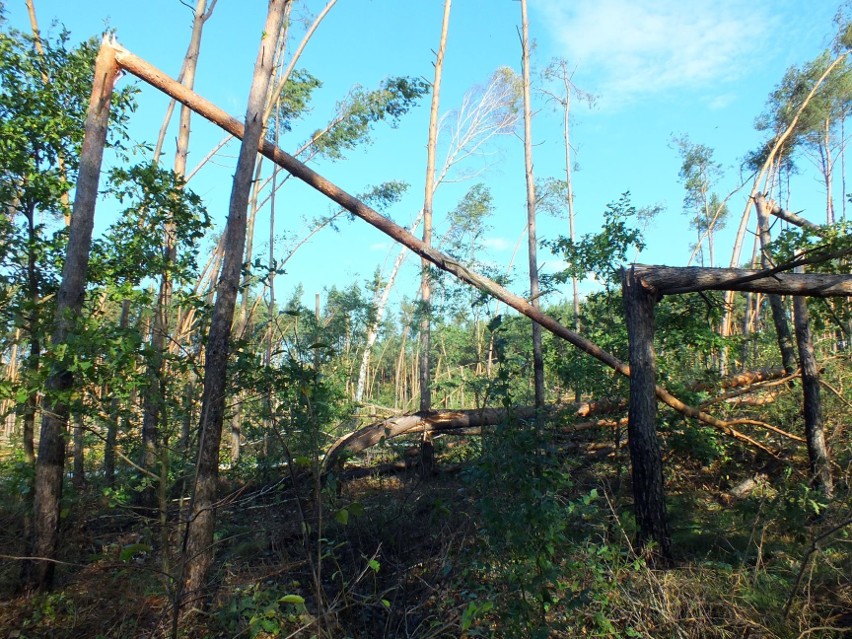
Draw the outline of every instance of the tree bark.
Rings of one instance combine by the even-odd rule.
[[[769,294],[767,298],[770,305],[773,321],[776,331],[777,339],[782,358],[783,367],[788,375],[794,374],[798,367],[796,360],[792,337],[783,302],[780,296],[776,294]],[[769,228],[769,206],[763,194],[759,193],[755,197],[755,206],[757,215],[758,231],[761,247],[761,268],[767,269],[773,266],[770,248],[771,238]]]
[[[37,248],[38,234],[35,223],[35,205],[30,203],[25,210],[28,228],[27,265],[27,281],[29,302],[31,306],[28,321],[29,342],[30,350],[26,363],[26,378],[29,389],[23,408],[23,444],[25,460],[31,465],[35,462],[34,436],[36,415],[38,410],[39,394],[37,387],[38,374],[41,366],[41,357],[42,321],[40,284],[37,263]]]
[[[272,73],[273,55],[288,0],[270,0],[268,14],[256,60],[245,120],[245,130],[233,183],[226,229],[224,258],[207,342],[200,424],[200,439],[194,491],[187,534],[182,604],[203,598],[207,590],[207,579],[214,556],[213,540],[215,524],[215,506],[221,436],[225,405],[226,371],[229,352],[229,341],[242,267],[246,228],[246,216],[253,170],[264,124],[262,117]]]
[[[536,310],[540,310],[536,223],[536,197],[532,153],[531,122],[532,118],[530,68],[530,50],[527,13],[527,0],[521,0],[521,30],[524,124],[524,152],[527,205],[528,261],[531,303]],[[545,404],[544,362],[542,348],[542,336],[540,323],[532,320],[532,338],[535,406],[543,411]],[[541,427],[542,419],[536,419],[537,426]]]
[[[162,474],[155,468],[160,457],[158,442],[160,426],[165,420],[163,414],[166,406],[167,394],[165,353],[169,330],[169,317],[173,285],[170,270],[177,257],[174,222],[170,221],[166,223],[163,250],[165,258],[163,271],[160,275],[160,285],[151,339],[152,358],[148,366],[146,377],[146,390],[143,403],[142,450],[141,466],[158,477]],[[197,0],[191,36],[181,71],[182,84],[192,91],[194,83],[204,24],[210,17],[218,0],[212,0],[208,9],[206,0]],[[180,111],[179,128],[174,163],[174,173],[181,178],[185,176],[188,153],[192,110],[183,104]],[[157,502],[156,486],[150,485],[138,495],[139,504],[147,508],[153,508]],[[168,106],[153,159],[158,160],[162,143],[175,101],[173,99]]]
[[[109,418],[104,446],[103,463],[104,478],[107,486],[113,487],[115,479],[115,469],[116,447],[118,430],[118,426],[120,419],[118,398],[114,396],[110,403]],[[129,322],[130,300],[124,300],[122,303],[122,308],[119,320],[119,329],[123,332],[127,327]]]
[[[725,290],[748,291],[782,295],[794,295],[818,297],[848,296],[852,295],[852,275],[838,274],[829,274],[773,272],[773,269],[766,270],[654,266],[636,264],[634,268],[638,278],[664,295],[668,295],[707,290]]]
[[[73,483],[75,488],[79,489],[83,487],[85,483],[84,456],[84,419],[82,413],[78,413],[75,417],[73,429],[73,448],[74,452],[73,463]]]
[[[659,295],[654,289],[645,287],[632,269],[623,272],[622,287],[629,343],[629,357],[631,369],[628,415],[628,436],[631,459],[635,517],[639,527],[637,545],[640,549],[650,542],[655,542],[658,546],[657,553],[666,560],[671,559],[671,542],[666,513],[661,454],[656,432],[657,404],[655,394],[656,363],[653,346],[654,326],[654,309]]]
[[[296,177],[355,215],[443,270],[536,321],[544,328],[623,375],[629,376],[629,366],[586,338],[565,327],[553,318],[536,309],[525,299],[512,293],[494,281],[469,269],[452,258],[424,244],[421,240],[322,176],[294,157],[267,141],[263,141],[259,151]],[[122,68],[189,106],[199,114],[215,123],[236,137],[244,136],[244,125],[220,108],[198,95],[186,89],[158,69],[123,48],[116,47],[116,58]],[[657,397],[675,410],[708,424],[767,453],[772,453],[757,442],[732,428],[726,423],[682,402],[662,387],[656,386]],[[412,380],[412,388],[416,383],[416,373]]]
[[[115,48],[105,39],[100,48],[95,65],[93,86],[87,116],[66,255],[57,301],[55,325],[52,337],[52,350],[67,345],[75,330],[74,323],[82,309],[87,279],[87,273],[99,180],[113,88],[119,73],[115,58]],[[67,357],[59,359],[53,366],[46,383],[47,406],[42,420],[34,489],[33,551],[35,558],[56,559],[59,543],[59,519],[64,469],[68,408],[64,397],[72,387],[74,382]],[[55,565],[52,561],[37,561],[33,564],[24,566],[24,582],[27,587],[49,588],[53,581]]]
[[[763,165],[754,180],[749,200],[748,199],[738,228],[730,264],[731,268],[735,268],[739,266],[740,255],[752,205],[752,198],[758,194],[760,185],[769,171],[770,166],[775,162],[779,152],[795,130],[801,116],[820,87],[833,70],[849,56],[850,51],[845,51],[834,59],[816,82],[797,110],[784,131],[778,133],[775,138]],[[727,310],[723,324],[723,335],[730,335],[733,318],[733,291],[729,291],[725,298]]]
[[[446,47],[451,6],[451,0],[445,0],[439,46],[436,56],[427,144],[427,164],[424,194],[423,217],[423,244],[431,248],[433,221],[433,202],[438,130],[438,122],[443,64]],[[420,292],[421,304],[419,371],[420,395],[420,412],[431,411],[432,402],[431,391],[431,278],[429,261],[423,257],[421,261],[421,288]],[[434,450],[431,435],[424,432],[421,441],[421,474],[426,478],[434,471]]]
[[[808,307],[805,299],[797,296],[794,300],[794,322],[800,361],[801,362],[804,405],[805,435],[809,457],[812,484],[830,498],[833,494],[833,483],[829,458],[824,435],[821,407],[819,374],[815,356],[810,328]]]

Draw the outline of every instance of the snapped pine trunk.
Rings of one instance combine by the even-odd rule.
[[[65,260],[57,301],[56,316],[52,340],[53,349],[66,344],[75,331],[74,322],[82,309],[87,281],[88,266],[97,194],[113,89],[119,73],[115,58],[115,49],[106,39],[102,42],[95,65],[93,86],[88,109]],[[33,531],[32,555],[46,561],[25,562],[23,578],[26,587],[46,589],[52,586],[59,544],[59,522],[69,410],[64,398],[74,385],[74,378],[66,362],[60,359],[50,372],[46,384],[46,407],[42,421],[34,487]]]
[[[631,369],[628,414],[628,439],[631,459],[635,517],[639,527],[637,545],[641,548],[651,542],[657,543],[659,555],[666,560],[671,559],[671,541],[666,512],[662,467],[662,458],[656,431],[657,403],[655,390],[656,364],[653,346],[654,326],[654,309],[659,296],[655,290],[646,288],[631,268],[623,272],[622,288],[629,342],[629,357]]]

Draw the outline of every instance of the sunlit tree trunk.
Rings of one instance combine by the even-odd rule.
[[[433,222],[433,202],[441,83],[451,7],[451,0],[445,0],[439,46],[436,57],[434,78],[433,82],[427,148],[427,163],[423,212],[423,242],[431,247]],[[424,258],[421,262],[422,271],[420,296],[421,306],[419,374],[420,396],[420,411],[428,411],[432,409],[431,386],[431,286],[430,263]],[[431,436],[424,433],[421,442],[421,472],[425,476],[432,474],[434,463],[434,451]]]
[[[143,401],[142,440],[142,452],[141,467],[159,476],[156,466],[161,456],[158,450],[158,438],[163,422],[166,403],[165,355],[170,326],[169,317],[173,287],[170,270],[177,257],[174,222],[167,222],[163,244],[164,268],[160,276],[160,284],[151,338],[151,358],[146,375],[146,390]],[[182,84],[191,90],[193,88],[204,25],[211,15],[217,0],[212,0],[208,9],[206,0],[198,0],[195,10],[191,36],[180,74]],[[185,175],[189,149],[190,127],[192,110],[185,106],[181,106],[178,136],[174,162],[174,173],[181,178]],[[146,507],[153,507],[157,498],[155,485],[139,493],[139,502]],[[173,99],[168,106],[154,158],[158,162],[160,149],[174,104]]]
[[[115,478],[115,465],[117,436],[120,419],[119,410],[119,401],[117,397],[113,397],[110,403],[109,418],[105,440],[103,458],[103,469],[105,482],[107,486],[113,486]],[[129,322],[130,300],[124,300],[122,304],[122,308],[119,320],[119,329],[123,332],[127,327]]]
[[[57,301],[56,317],[52,340],[53,349],[66,345],[75,332],[74,322],[82,310],[86,286],[94,216],[111,100],[114,84],[119,74],[115,59],[115,51],[105,40],[96,58],[93,87],[88,110],[65,261]],[[34,486],[33,534],[33,555],[47,560],[24,563],[24,582],[29,587],[49,588],[52,584],[56,558],[59,546],[59,516],[63,482],[68,414],[68,407],[64,396],[73,386],[74,380],[66,359],[59,359],[53,366],[46,383],[47,404],[42,420]]]
[[[525,173],[526,181],[530,296],[532,305],[536,310],[540,310],[536,224],[536,200],[532,153],[531,121],[532,117],[530,69],[530,46],[528,37],[527,0],[521,0],[522,27],[521,32],[523,77],[524,139]],[[541,327],[537,322],[532,322],[532,335],[535,405],[541,411],[545,405],[544,364],[543,360]]]
[[[225,404],[226,375],[231,329],[241,276],[246,230],[246,217],[253,171],[264,125],[262,116],[272,75],[274,54],[288,0],[270,0],[267,21],[263,30],[245,117],[245,131],[234,178],[225,233],[224,256],[207,342],[200,423],[200,438],[195,485],[185,547],[184,597],[179,598],[182,604],[196,602],[206,594],[208,575],[214,556],[215,503],[219,464],[219,451]]]

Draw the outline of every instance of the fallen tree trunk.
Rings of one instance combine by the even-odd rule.
[[[629,377],[630,370],[628,365],[579,334],[566,328],[553,318],[541,312],[525,299],[512,293],[492,280],[469,269],[450,257],[427,245],[405,229],[379,213],[268,141],[263,141],[259,152],[316,190],[425,259],[470,285],[501,301],[621,374]],[[222,109],[180,84],[152,65],[119,46],[114,44],[116,60],[120,67],[189,107],[203,117],[218,125],[241,140],[245,129],[243,124]],[[686,416],[706,423],[773,456],[773,452],[758,442],[734,429],[727,423],[682,402],[661,386],[656,386],[655,391],[658,399]]]
[[[761,382],[785,378],[788,375],[782,367],[767,369],[760,369],[752,371],[748,371],[724,378],[715,382],[700,382],[689,385],[690,390],[695,391],[707,391],[719,389],[734,389],[749,386]]]
[[[842,296],[852,296],[852,275],[844,274],[791,273],[768,270],[692,267],[673,267],[637,264],[633,267],[637,276],[644,285],[654,288],[661,295],[677,294],[707,290],[749,291],[770,294],[819,297]]]

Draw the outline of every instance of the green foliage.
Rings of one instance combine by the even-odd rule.
[[[167,274],[177,286],[192,282],[197,275],[196,259],[198,252],[198,243],[212,224],[199,196],[185,188],[183,180],[172,171],[165,170],[154,164],[142,164],[127,169],[115,167],[110,173],[110,191],[120,204],[128,205],[102,238],[93,243],[91,262],[92,273],[90,280],[97,283],[112,283],[126,288],[139,285],[143,278],[158,274]],[[166,241],[174,248],[174,259],[165,247]]]
[[[429,84],[418,78],[394,77],[383,80],[379,89],[368,91],[358,87],[352,90],[347,99],[338,104],[337,113],[330,125],[324,130],[317,131],[312,137],[311,143],[320,154],[332,160],[342,159],[346,151],[351,150],[360,144],[369,143],[371,127],[382,120],[389,120],[393,127],[404,114],[408,112],[429,89]]]
[[[563,256],[569,267],[553,277],[555,282],[564,283],[573,277],[582,280],[592,276],[607,287],[611,286],[620,281],[620,269],[625,262],[630,260],[629,254],[633,251],[639,252],[645,247],[642,231],[629,223],[634,222],[644,223],[658,211],[654,208],[638,209],[631,202],[629,192],[625,192],[617,201],[608,204],[603,214],[603,222],[601,231],[595,234],[586,234],[578,242],[562,236],[551,242],[544,243],[557,254]]]
[[[271,582],[260,584],[252,584],[236,590],[231,597],[226,609],[217,615],[217,622],[231,635],[246,636],[252,638],[267,636],[279,636],[301,625],[307,614],[304,597],[290,593],[285,595],[278,585]]]

